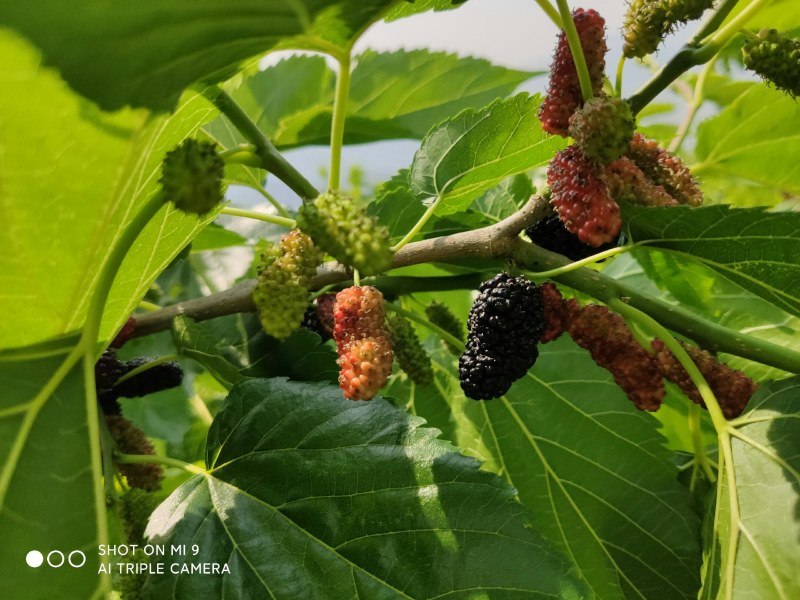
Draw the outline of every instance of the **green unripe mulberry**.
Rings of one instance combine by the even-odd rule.
[[[264,251],[256,285],[253,290],[252,297],[257,310],[262,327],[267,334],[278,339],[286,338],[301,325],[308,302],[310,282],[323,257],[309,236],[295,229],[284,237],[277,247],[273,246]]]
[[[772,29],[764,29],[758,35],[757,39],[748,40],[742,49],[745,68],[753,71],[769,82],[793,97],[800,95],[800,39],[789,38]]]
[[[373,275],[387,270],[392,264],[392,253],[390,249],[388,231],[374,217],[370,216],[349,197],[335,192],[328,192],[321,195],[311,202],[304,204],[300,209],[297,220],[298,227],[313,238],[316,244],[342,264],[348,265],[366,275]]]
[[[144,533],[149,518],[158,503],[152,493],[138,488],[131,488],[120,496],[118,508],[120,517],[122,521],[128,543],[140,545],[144,542]]]
[[[715,0],[631,0],[623,24],[623,53],[626,58],[643,57],[654,52],[666,35],[672,32],[677,25],[700,18],[704,11],[712,7]]]
[[[585,155],[603,165],[608,164],[619,158],[626,152],[635,129],[635,120],[628,104],[620,98],[600,96],[591,99],[585,103],[583,107],[574,113],[569,120],[569,134],[582,149]]]
[[[387,318],[391,337],[394,355],[403,371],[408,375],[412,382],[421,385],[426,385],[433,382],[433,372],[430,357],[422,346],[410,322],[401,315],[393,314]]]
[[[203,215],[211,211],[223,200],[224,192],[223,184],[224,170],[224,163],[216,151],[216,144],[192,139],[187,139],[167,154],[162,165],[162,175],[160,181],[166,200],[174,203],[177,208],[187,213]]]
[[[430,305],[426,307],[425,311],[429,321],[462,342],[465,340],[465,331],[464,326],[446,305],[437,301],[433,301]],[[457,346],[446,340],[444,340],[445,345],[452,354],[459,356],[463,353],[463,348]]]

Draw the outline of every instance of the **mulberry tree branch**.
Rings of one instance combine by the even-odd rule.
[[[553,280],[607,303],[619,299],[652,317],[662,325],[693,340],[708,351],[728,353],[795,373],[800,372],[800,353],[739,332],[704,319],[687,310],[640,292],[636,288],[587,268],[563,270]],[[571,263],[568,259],[525,241],[518,235],[522,230],[545,217],[551,211],[548,202],[540,196],[534,196],[521,210],[501,222],[479,229],[410,243],[395,254],[392,268],[432,262],[471,258],[494,259],[513,262],[533,273],[561,268]],[[255,282],[251,280],[241,283],[226,291],[181,303],[137,317],[137,337],[169,329],[175,316],[185,315],[198,321],[240,312],[251,312],[255,309],[250,295]],[[393,283],[395,292],[476,288],[481,276],[478,272],[460,279],[455,277],[433,278],[409,278],[400,285]],[[323,264],[312,281],[312,290],[352,280],[352,272],[337,262]],[[398,279],[394,277],[370,278],[370,283],[381,287]]]

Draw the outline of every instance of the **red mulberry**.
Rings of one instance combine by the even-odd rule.
[[[375,217],[367,215],[365,211],[357,206],[354,199],[335,192],[328,192],[317,197],[313,202],[304,204],[299,210],[297,222],[300,229],[312,237],[318,246],[341,263],[351,266],[364,274],[370,275],[382,272],[390,268],[392,261],[392,253],[389,246],[388,230],[379,224]]]
[[[217,153],[216,144],[187,138],[178,146],[166,154],[162,166],[162,175],[160,181],[166,200],[173,202],[178,209],[191,214],[203,215],[211,211],[223,200],[224,192],[223,184],[224,170],[224,163]]]
[[[597,96],[586,102],[583,107],[576,111],[569,119],[569,134],[581,148],[587,157],[604,165],[609,163],[619,158],[626,152],[635,129],[635,120],[628,104],[620,98],[601,96]]]
[[[479,294],[472,306],[469,317],[467,346],[459,361],[459,370],[461,386],[466,396],[478,400],[486,400],[499,397],[506,393],[513,382],[525,375],[535,362],[538,356],[537,344],[546,327],[541,291],[537,286],[523,277],[513,277],[506,273],[500,273],[494,278],[481,285]]]
[[[372,286],[354,286],[337,293],[334,311],[334,338],[336,342],[339,357],[337,362],[340,368],[339,383],[348,399],[370,400],[384,384],[391,372],[392,358],[391,342],[385,323],[385,313],[382,293]]]
[[[652,183],[663,187],[669,195],[680,203],[695,206],[702,204],[703,196],[699,186],[687,167],[685,167],[680,159],[658,146],[657,142],[648,139],[639,133],[635,133],[631,142],[627,157],[636,164]]]
[[[551,190],[551,201],[567,229],[578,236],[580,241],[596,248],[606,243],[615,241],[621,229],[621,221],[619,207],[610,195],[601,166],[588,159],[578,145],[572,145],[557,153],[548,167],[547,180]]]
[[[584,349],[588,350],[596,363],[611,372],[615,381],[639,410],[657,411],[663,401],[665,392],[661,371],[655,357],[638,344],[623,319],[602,306],[589,304],[570,314],[566,321],[566,329],[575,342]]]
[[[606,166],[605,171],[606,178],[611,196],[618,202],[627,202],[647,206],[671,206],[679,204],[662,186],[655,184],[649,180],[638,166],[625,156]]]
[[[623,34],[624,40],[623,53],[626,58],[643,57],[654,52],[666,35],[672,32],[676,25],[699,18],[706,9],[711,8],[715,0],[631,0],[623,24]]]
[[[143,431],[130,421],[119,415],[105,415],[105,421],[111,436],[120,452],[125,454],[146,455],[155,455],[155,450]],[[138,464],[116,463],[117,468],[126,478],[130,486],[152,492],[158,489],[164,477],[164,472],[160,465],[152,463]]]
[[[411,323],[403,316],[395,314],[388,318],[388,322],[394,355],[400,367],[414,384],[425,385],[433,383],[433,370],[430,357],[422,346]]]
[[[277,248],[270,248],[262,254],[262,263],[252,295],[263,329],[268,335],[280,339],[286,338],[301,325],[308,300],[310,282],[323,257],[309,236],[295,229],[284,237]]]
[[[539,286],[542,294],[542,302],[544,310],[544,319],[546,328],[540,337],[540,343],[547,343],[555,340],[561,336],[566,328],[566,321],[568,314],[565,301],[556,286],[548,281]]]
[[[757,39],[748,40],[742,49],[744,65],[748,69],[753,71],[769,82],[793,97],[800,95],[800,39],[783,35],[773,29],[765,29],[759,32]]]
[[[540,221],[526,230],[526,234],[533,243],[545,249],[562,255],[574,261],[583,259],[602,251],[618,246],[618,239],[613,242],[595,248],[581,242],[576,235],[567,230],[564,224],[558,216],[551,216]]]
[[[573,113],[583,105],[583,98],[576,68],[565,33],[563,30],[559,35],[553,61],[551,65],[548,94],[540,108],[539,118],[545,131],[556,135],[567,136],[569,120]],[[605,36],[605,21],[596,11],[580,9],[573,10],[572,15],[579,37],[590,75],[594,95],[599,94],[602,88],[605,66],[605,55],[607,51]]]
[[[720,362],[709,353],[691,345],[681,342],[681,344],[688,353],[708,383],[727,419],[733,419],[741,414],[757,388],[756,384],[742,372],[735,370]],[[672,353],[661,340],[654,340],[652,344],[655,351],[657,360],[664,376],[679,387],[691,400],[705,408],[705,404],[702,399],[698,390],[685,370]]]

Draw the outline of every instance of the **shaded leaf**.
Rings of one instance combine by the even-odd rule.
[[[209,250],[221,249],[243,245],[247,242],[246,238],[235,232],[227,229],[217,224],[211,223],[199,232],[193,241],[191,246],[192,252],[199,252]]]
[[[200,577],[151,576],[148,581],[148,593],[159,598],[209,598],[259,596],[278,598],[428,598],[443,595],[454,598],[473,598],[475,593],[538,597],[580,598],[584,592],[561,560],[526,524],[524,508],[515,500],[514,490],[495,476],[480,470],[477,462],[457,454],[431,430],[381,399],[365,402],[347,401],[336,386],[272,380],[253,380],[235,386],[209,432],[207,463],[211,472],[188,481],[158,508],[146,531],[153,544],[199,544],[204,561],[229,564],[232,576]],[[197,558],[173,555],[164,562],[192,564]]]

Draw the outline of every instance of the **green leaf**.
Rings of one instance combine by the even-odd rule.
[[[331,347],[324,344],[316,333],[303,329],[298,330],[285,340],[279,341],[264,334],[256,316],[238,314],[227,317],[200,322],[182,316],[175,319],[173,329],[175,342],[180,352],[201,364],[225,387],[230,388],[235,384],[256,377],[272,377],[284,375],[296,380],[311,381],[337,381],[338,373],[335,353]]]
[[[627,598],[694,598],[699,586],[699,519],[693,511],[690,492],[677,481],[678,472],[657,430],[658,423],[651,415],[636,410],[606,372],[595,365],[588,354],[565,337],[540,347],[540,356],[528,375],[514,384],[504,398],[480,403],[455,393],[450,399],[455,425],[457,445],[480,459],[517,489],[522,502],[532,511],[534,527],[571,558],[575,570],[588,584],[593,597],[606,599]],[[419,414],[425,416],[425,405],[417,403]]]
[[[207,226],[199,232],[192,243],[191,250],[195,252],[228,248],[242,245],[248,242],[246,238],[235,232],[227,229],[219,225],[212,223]]]
[[[78,335],[72,335],[33,346],[0,351],[0,529],[2,536],[0,547],[0,594],[7,599],[52,597],[55,590],[68,589],[74,597],[91,598],[98,585],[98,566],[99,520],[106,517],[97,514],[94,490],[97,475],[91,468],[87,406],[84,396],[84,377],[80,354],[74,355]],[[53,550],[60,550],[66,556],[75,549],[85,552],[86,564],[83,568],[51,568],[46,563],[38,570],[25,565],[26,553],[36,549],[46,556]],[[73,561],[80,563],[80,555],[74,555]],[[60,557],[53,555],[53,561],[58,562]]]
[[[344,142],[350,144],[390,139],[421,139],[432,126],[462,109],[481,107],[499,96],[507,96],[534,74],[495,66],[485,60],[421,50],[380,53],[368,50],[355,58],[356,64],[352,74]],[[232,94],[245,110],[271,138],[278,148],[329,143],[332,118],[335,76],[322,57],[294,56],[249,77]],[[232,140],[228,134],[231,129],[223,116],[206,129],[210,134],[228,147],[243,141],[237,134]]]
[[[564,143],[560,137],[547,135],[542,131],[537,115],[540,97],[520,94],[506,100],[500,100],[480,110],[467,110],[434,128],[425,138],[415,156],[410,173],[411,190],[421,199],[441,198],[436,214],[449,214],[465,209],[473,199],[505,178],[531,169],[547,162]]]
[[[413,0],[410,2],[400,2],[393,8],[389,12],[386,17],[386,21],[391,21],[421,13],[433,10],[437,12],[455,9],[464,4],[468,0]]]
[[[706,171],[752,181],[788,192],[800,193],[800,163],[795,159],[800,151],[800,105],[783,93],[758,85],[744,92],[718,115],[702,123],[698,128],[696,152],[700,164],[692,169],[701,176]]]
[[[147,591],[154,597],[186,598],[259,597],[286,598],[411,598],[492,596],[582,598],[586,592],[568,571],[567,565],[526,523],[526,513],[511,488],[495,476],[480,470],[477,462],[453,452],[452,446],[435,438],[437,433],[383,400],[354,402],[343,399],[337,386],[272,380],[253,380],[235,386],[209,432],[207,462],[210,472],[186,482],[156,510],[146,532],[153,544],[199,544],[203,561],[230,565],[231,577],[177,577],[167,574],[149,577]],[[163,560],[171,564],[197,564],[198,557],[171,555]]]
[[[627,206],[623,208],[623,217],[633,241],[668,250],[695,258],[750,291],[792,314],[800,316],[800,298],[797,283],[800,278],[800,264],[796,261],[800,251],[800,212],[766,212],[763,208],[733,209],[724,205],[696,208],[684,207],[645,207]]]
[[[800,378],[795,377],[762,386],[751,401],[749,409],[743,414],[730,442],[733,460],[733,480],[729,478],[730,470],[722,469],[717,491],[716,510],[707,516],[705,543],[705,579],[700,598],[737,598],[741,597],[790,599],[800,597],[800,580],[797,576],[797,558],[800,523],[798,519],[798,494],[800,490],[800,458],[798,418],[800,414]],[[738,515],[732,510],[731,491],[738,507]],[[729,560],[731,549],[735,552],[733,561]]]
[[[416,224],[425,212],[425,207],[412,192],[408,181],[409,169],[402,169],[388,181],[379,186],[376,192],[374,200],[370,202],[367,208],[368,213],[378,218],[381,224],[386,226],[393,242],[399,241]]]
[[[497,222],[510,216],[519,210],[529,199],[535,190],[530,178],[526,175],[521,174],[509,178],[503,181],[496,187],[489,190],[471,204],[470,209],[485,217],[491,223]]]
[[[6,32],[0,35],[0,138],[5,148],[0,173],[4,222],[0,232],[0,245],[7,250],[0,255],[0,279],[3,291],[0,295],[0,311],[15,316],[0,323],[0,347],[21,346],[81,327],[92,292],[114,241],[147,199],[157,191],[162,156],[215,113],[213,108],[199,96],[187,96],[173,116],[150,119],[144,111],[123,111],[109,115],[69,91],[54,71],[40,67],[38,54],[23,40]],[[204,225],[204,221],[165,206],[139,236],[122,265],[110,295],[100,338],[107,340],[134,310],[154,279]],[[3,3],[0,13],[10,5]]]
[[[65,3],[60,0],[41,0],[33,12],[25,0],[5,0],[0,7],[0,23],[17,29],[42,48],[46,61],[58,68],[67,82],[77,91],[98,103],[103,109],[112,110],[128,105],[166,111],[174,109],[183,90],[196,81],[220,81],[229,77],[240,63],[272,49],[296,48],[326,52],[342,52],[372,22],[380,18],[393,0],[301,0],[283,1],[243,0],[235,4],[204,0],[169,0],[155,4],[146,2],[133,3],[126,0],[111,0],[101,3]]]

